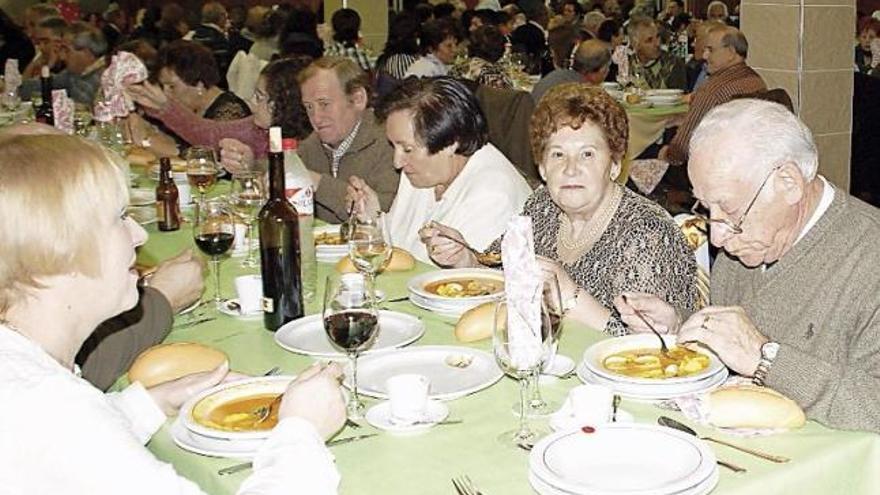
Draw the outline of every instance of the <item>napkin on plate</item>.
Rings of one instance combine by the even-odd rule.
[[[505,280],[505,291],[507,303],[507,321],[509,336],[509,347],[512,365],[515,369],[522,370],[532,368],[539,363],[543,353],[541,331],[541,300],[542,274],[534,253],[534,243],[531,218],[524,216],[514,216],[509,222],[502,243],[502,257]]]
[[[135,108],[134,104],[123,91],[127,85],[140,83],[148,78],[148,71],[140,59],[132,53],[122,51],[113,56],[110,64],[105,70],[101,77],[101,86],[103,94],[104,103],[113,117],[125,117]],[[94,113],[98,113],[97,106]]]
[[[63,131],[68,134],[72,134],[74,130],[74,101],[68,97],[65,89],[52,90],[52,103],[54,118],[54,126],[58,129]]]

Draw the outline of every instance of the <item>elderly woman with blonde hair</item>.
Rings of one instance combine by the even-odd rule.
[[[696,301],[696,266],[694,257],[677,225],[661,207],[616,183],[627,146],[628,130],[626,114],[621,106],[601,89],[577,83],[568,83],[552,88],[540,101],[531,120],[531,147],[545,185],[536,190],[526,202],[522,214],[532,218],[536,254],[542,257],[543,267],[558,277],[565,314],[612,335],[621,335],[627,332],[613,303],[614,297],[626,292],[644,292],[654,294],[685,313],[693,312]],[[437,233],[428,240],[429,252],[439,265],[461,267],[478,266],[475,255],[443,236],[464,240],[459,231],[437,224]],[[487,251],[499,251],[501,239],[497,239]]]
[[[147,388],[137,381],[121,392],[104,394],[81,378],[73,360],[81,345],[101,322],[132,307],[138,300],[135,248],[146,241],[146,232],[125,213],[128,200],[127,179],[115,156],[97,145],[72,136],[14,136],[0,139],[0,247],[0,404],[0,462],[4,467],[4,488],[14,493],[112,494],[203,493],[195,484],[177,475],[172,467],[154,458],[143,446],[158,429],[189,397],[227,378],[228,365]],[[339,478],[323,439],[338,430],[344,421],[344,406],[337,382],[338,367],[308,370],[287,390],[278,415],[283,418],[255,459],[257,470],[240,488],[246,493],[275,493],[306,482],[308,493],[335,493]]]

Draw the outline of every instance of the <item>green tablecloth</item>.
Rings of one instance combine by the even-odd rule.
[[[643,152],[661,137],[671,118],[684,114],[688,111],[688,104],[645,108],[624,104],[628,119],[629,127],[629,136],[627,150],[621,173],[618,179],[620,183],[625,183],[629,175],[629,163]]]
[[[511,406],[518,398],[518,384],[507,377],[488,389],[448,403],[452,418],[463,419],[463,424],[437,427],[419,436],[397,437],[388,434],[331,448],[342,476],[341,494],[452,494],[451,477],[465,473],[477,482],[484,495],[509,495],[533,493],[527,481],[527,452],[502,447],[496,440],[498,433],[516,426]],[[800,430],[765,438],[735,439],[740,444],[793,458],[789,464],[777,465],[722,446],[709,444],[720,458],[748,468],[748,473],[736,474],[722,468],[720,482],[714,494],[788,493],[806,494],[872,494],[880,492],[880,436],[866,433],[834,431],[811,421]],[[194,327],[172,331],[168,341],[199,341],[221,349],[229,355],[233,370],[256,374],[278,365],[287,373],[296,373],[311,362],[310,358],[286,352],[274,343],[273,335],[262,328],[262,320],[246,321],[219,314],[217,319]],[[209,494],[232,494],[250,471],[219,478],[217,470],[238,461],[205,457],[181,450],[170,440],[166,425],[147,445],[157,457],[173,464],[178,472],[198,483]],[[412,345],[453,344],[453,321],[437,317],[406,302],[388,304],[389,308],[419,316],[428,328],[424,336]],[[193,244],[186,225],[176,233],[159,233],[152,229],[148,243],[140,249],[141,261],[162,260]],[[586,347],[604,336],[581,326],[566,321],[560,352],[578,360]],[[380,275],[378,283],[391,299],[405,295],[407,279],[430,268],[422,264],[412,272]],[[624,400],[621,407],[634,414],[637,421],[654,423],[658,415],[667,414],[682,420],[681,414],[658,410],[653,405]],[[571,387],[579,383],[576,377],[541,387],[546,398],[560,401]],[[223,263],[222,286],[230,298],[232,277],[248,272],[239,267],[240,258],[232,258]],[[491,352],[491,342],[483,341],[471,346]],[[327,274],[331,266],[319,264],[319,274]],[[366,422],[359,432],[374,431]],[[310,304],[310,313],[318,309],[317,303]]]

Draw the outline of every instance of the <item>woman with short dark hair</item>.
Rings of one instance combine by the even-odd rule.
[[[432,20],[425,23],[422,29],[420,44],[424,54],[410,66],[405,76],[430,77],[447,75],[449,68],[455,59],[458,43],[453,23],[447,20]]]
[[[503,55],[505,50],[505,39],[497,27],[492,25],[484,25],[476,29],[471,35],[468,49],[469,57],[463,64],[454,66],[450,72],[452,76],[475,81],[480,84],[502,89],[513,89],[514,85],[511,79],[497,63]]]
[[[377,116],[385,122],[386,134],[394,149],[394,166],[402,172],[396,197],[388,213],[391,238],[394,244],[410,251],[417,258],[428,263],[432,262],[424,243],[434,232],[427,224],[435,221],[452,226],[466,234],[475,247],[483,248],[503,231],[510,217],[518,211],[531,191],[512,163],[488,141],[488,125],[476,99],[462,82],[446,77],[429,79],[408,78],[378,106]],[[380,209],[377,194],[360,177],[352,176],[349,181],[348,194],[359,215],[371,215]]]

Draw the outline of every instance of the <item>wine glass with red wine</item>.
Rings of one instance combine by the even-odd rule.
[[[195,243],[202,252],[210,256],[213,267],[215,287],[214,301],[219,306],[223,301],[220,292],[220,256],[229,251],[233,244],[235,233],[233,213],[224,201],[209,201],[204,203],[197,210],[193,230]]]
[[[347,407],[348,417],[355,420],[363,417],[364,404],[360,400],[357,389],[357,360],[359,353],[372,345],[378,332],[378,313],[371,279],[359,273],[337,276],[332,275],[327,278],[323,310],[323,320],[325,332],[334,346],[347,354],[351,364],[351,393]]]
[[[219,171],[217,165],[213,149],[208,147],[194,146],[185,152],[187,178],[190,186],[198,190],[199,194],[199,204],[204,203],[205,197],[208,191],[216,182]]]

